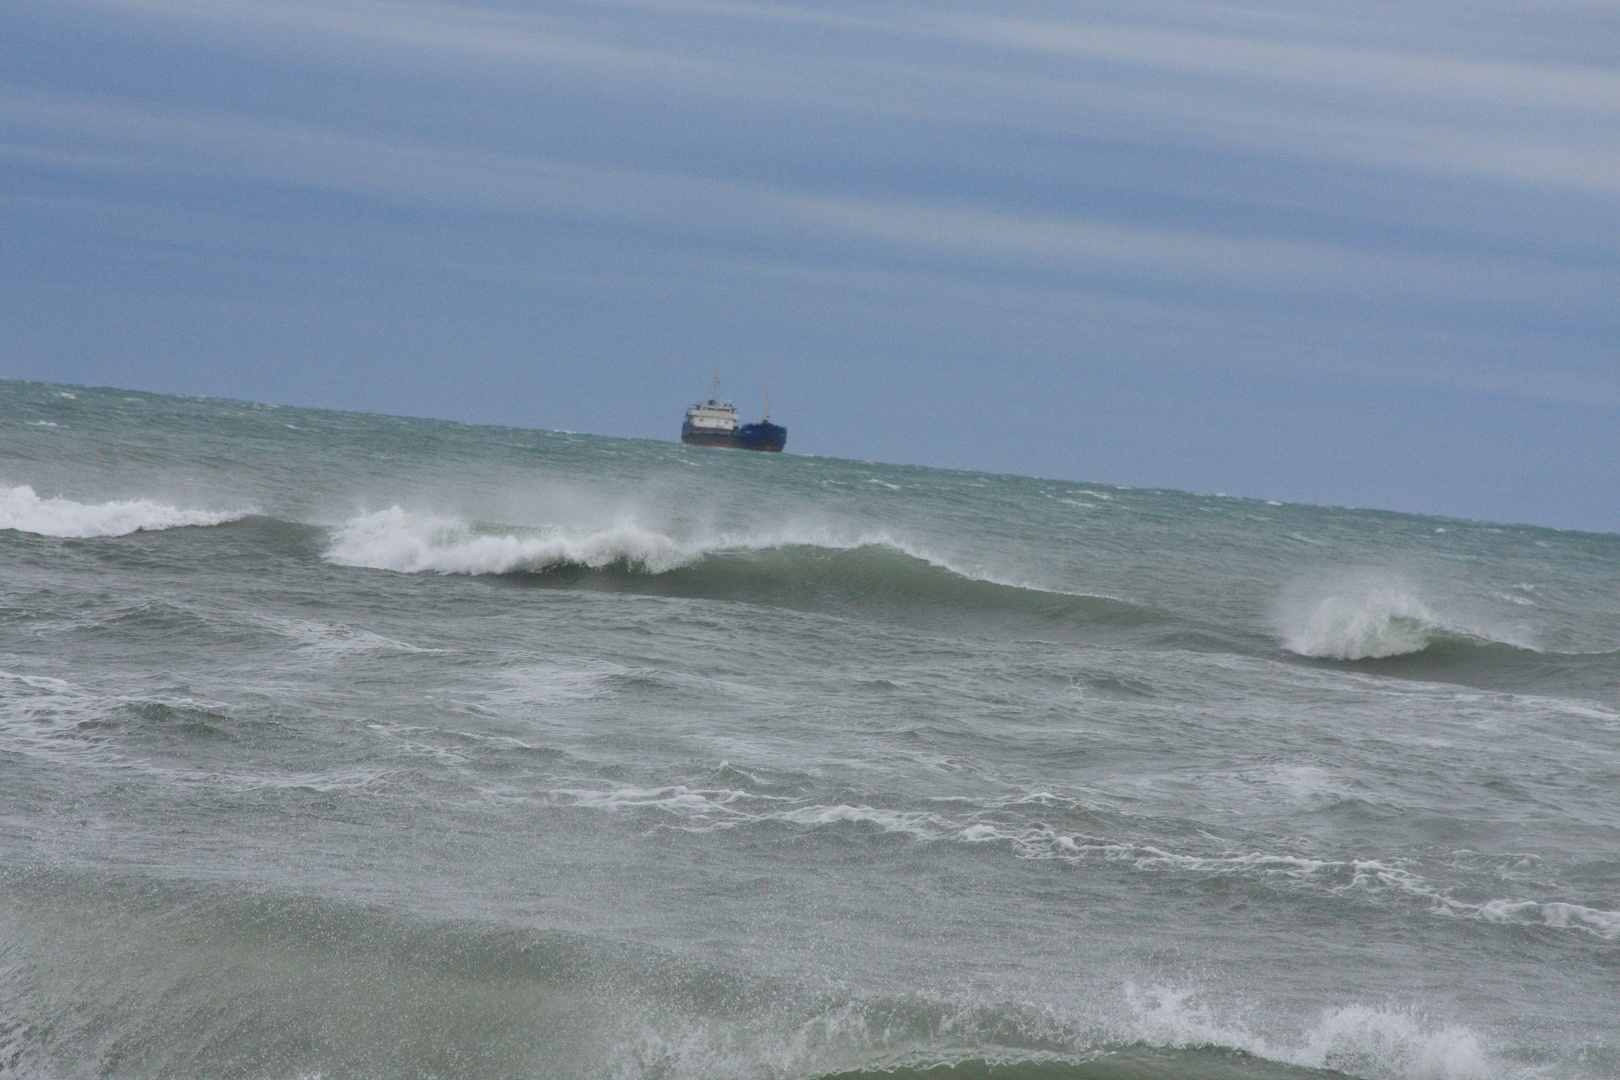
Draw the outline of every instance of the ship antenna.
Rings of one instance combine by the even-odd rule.
[[[711,404],[718,404],[718,386],[720,379],[719,371],[717,368],[713,380],[713,389],[711,399]]]
[[[764,420],[768,422],[769,416],[769,410],[770,396],[768,386],[765,391],[765,405]]]

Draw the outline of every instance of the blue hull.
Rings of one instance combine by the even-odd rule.
[[[692,430],[689,425],[683,425],[681,440],[684,444],[733,448],[770,452],[781,452],[785,446],[787,431],[785,427],[766,422],[743,425],[734,431],[722,433]]]
[[[734,445],[739,448],[771,452],[781,452],[785,446],[787,431],[785,427],[765,422],[742,425],[735,434]]]

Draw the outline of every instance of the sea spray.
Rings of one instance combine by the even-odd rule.
[[[1285,647],[1301,655],[1346,660],[1384,657],[1422,651],[1442,624],[1413,585],[1401,576],[1365,571],[1332,575],[1325,581],[1298,581],[1276,604],[1276,616]]]
[[[428,571],[446,574],[503,574],[518,571],[540,571],[560,564],[599,568],[619,562],[654,574],[689,563],[702,555],[702,549],[686,546],[627,522],[581,536],[550,530],[480,529],[457,518],[427,514],[411,514],[396,506],[356,518],[339,527],[326,557],[337,564],[412,573]]]
[[[212,511],[178,508],[144,498],[85,503],[58,496],[41,499],[31,485],[25,484],[0,491],[0,530],[10,529],[52,537],[85,538],[123,536],[134,532],[160,530],[192,526],[211,526],[239,519],[250,511]]]
[[[1612,537],[858,462],[99,391],[0,382],[11,527],[0,528],[0,1070],[21,1076],[506,1078],[969,1080],[1620,1080],[1611,960],[1620,935],[1614,778],[1620,774],[1620,540]],[[57,392],[78,394],[61,429],[29,426]]]

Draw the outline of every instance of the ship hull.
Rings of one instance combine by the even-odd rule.
[[[710,431],[696,431],[687,429],[682,431],[681,440],[685,445],[724,447],[730,447],[734,445],[735,432],[727,431],[718,432]]]
[[[768,423],[746,424],[734,431],[722,432],[696,430],[684,426],[680,440],[687,445],[733,448],[769,452],[780,452],[784,449],[787,432],[785,427]]]
[[[787,433],[786,428],[767,422],[745,424],[736,431],[734,444],[737,448],[769,452],[780,452],[784,449]]]

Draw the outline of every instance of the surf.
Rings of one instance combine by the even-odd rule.
[[[777,975],[751,974],[661,948],[566,930],[515,927],[477,918],[430,919],[380,906],[204,882],[12,866],[0,874],[0,986],[14,1007],[0,1035],[9,1064],[26,1075],[65,1075],[294,1076],[620,1077],[632,1080],[1170,1080],[1190,1075],[1211,1080],[1489,1080],[1502,1070],[1476,1035],[1466,1027],[1436,1023],[1413,1009],[1344,1004],[1307,1017],[1266,1016],[1191,986],[1100,977],[1077,980],[1069,1005],[1057,1008],[966,995],[868,992]]]
[[[748,532],[697,533],[680,538],[628,519],[598,528],[528,527],[472,523],[457,517],[407,512],[398,507],[358,516],[335,528],[324,559],[334,564],[414,574],[499,577],[543,586],[616,591],[795,607],[868,606],[892,603],[948,610],[1036,616],[1052,620],[1076,618],[1127,628],[1158,624],[1165,614],[1113,597],[1064,592],[975,573],[915,543],[883,531],[794,527]]]
[[[218,511],[182,508],[148,499],[112,500],[96,503],[80,502],[60,496],[41,498],[30,484],[0,490],[0,530],[11,530],[51,537],[80,539],[123,536],[142,531],[161,531],[177,528],[215,526],[240,519],[252,511],[246,510]]]

